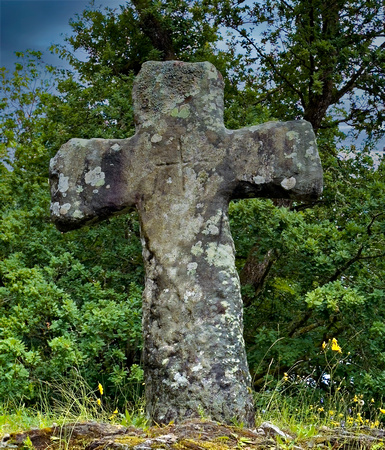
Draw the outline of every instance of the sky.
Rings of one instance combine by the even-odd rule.
[[[0,67],[4,66],[8,69],[13,69],[13,65],[16,60],[15,52],[22,51],[27,49],[38,50],[44,53],[44,62],[57,66],[65,67],[63,62],[55,55],[50,55],[48,49],[50,45],[63,43],[64,35],[72,33],[69,24],[70,18],[74,18],[76,13],[80,14],[89,4],[89,0],[0,0]],[[95,0],[95,6],[118,8],[120,4],[125,4],[125,0]]]

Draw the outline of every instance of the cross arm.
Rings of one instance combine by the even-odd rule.
[[[117,213],[126,211],[135,204],[137,182],[135,180],[135,171],[130,170],[130,157],[133,153],[132,138],[123,140],[87,139],[72,139],[62,146],[50,163],[51,207],[51,218],[60,231],[67,231],[78,228],[86,224],[97,222]]]
[[[316,199],[322,193],[323,174],[314,133],[310,123],[303,121],[271,122],[230,132],[229,159],[233,169],[232,198],[264,197],[273,198],[284,198],[307,201]]]

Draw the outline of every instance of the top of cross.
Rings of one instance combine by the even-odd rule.
[[[204,122],[207,126],[215,128],[224,127],[223,120],[223,111],[224,107],[223,94],[224,82],[221,74],[213,65],[207,62],[202,62],[193,64],[176,61],[158,62],[151,61],[143,64],[142,68],[135,81],[133,92],[135,119],[138,128],[152,122],[163,120],[165,115],[180,119],[185,119],[191,122]]]

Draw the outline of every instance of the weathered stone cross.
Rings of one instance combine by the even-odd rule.
[[[133,94],[137,128],[134,137],[120,140],[74,139],[63,145],[51,163],[52,217],[58,228],[64,232],[105,218],[135,206],[139,212],[146,276],[143,298],[143,318],[145,385],[148,415],[157,423],[164,423],[204,413],[216,420],[227,422],[235,419],[253,425],[253,404],[243,338],[242,304],[239,281],[234,262],[234,248],[227,215],[229,200],[250,197],[288,198],[299,200],[315,199],[322,191],[322,170],[311,125],[305,121],[273,122],[234,131],[228,130],[223,126],[223,79],[211,63],[170,62],[145,62],[136,80]]]

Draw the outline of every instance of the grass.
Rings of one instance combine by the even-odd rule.
[[[24,431],[33,428],[46,428],[54,425],[61,426],[69,423],[92,422],[108,422],[128,426],[132,425],[143,429],[147,424],[144,412],[143,400],[138,397],[134,403],[127,401],[124,411],[119,411],[115,406],[117,402],[105,399],[103,386],[99,383],[94,389],[89,385],[79,373],[77,376],[70,379],[58,379],[55,384],[46,383],[40,387],[39,400],[36,407],[27,407],[22,403],[14,403],[0,404],[0,435]],[[117,400],[123,398],[122,393],[117,393]]]
[[[354,395],[344,389],[333,380],[336,368],[350,356],[343,356],[336,339],[324,344],[325,364],[324,374],[327,374],[329,390],[324,392],[312,387],[312,377],[301,378],[292,373],[285,373],[281,380],[268,382],[256,396],[256,428],[264,421],[270,421],[280,428],[296,436],[298,440],[305,439],[317,434],[321,426],[329,429],[342,428],[349,430],[356,430],[363,427],[378,428],[385,420],[385,409],[373,400],[358,393]],[[96,421],[146,428],[148,423],[145,417],[143,399],[137,397],[134,404],[127,401],[122,411],[118,410],[116,401],[106,399],[102,384],[92,387],[79,375],[73,380],[60,379],[55,385],[45,384],[41,388],[39,407],[28,408],[23,404],[12,404],[0,405],[0,435],[27,430],[33,428],[45,428],[55,424],[59,426],[69,423]],[[117,399],[121,400],[123,393],[117,393]]]
[[[371,429],[380,427],[385,421],[385,408],[379,404],[380,399],[376,401],[372,398],[366,398],[360,393],[353,394],[343,387],[343,383],[336,380],[335,375],[339,365],[349,363],[351,359],[350,352],[344,356],[336,339],[332,339],[328,343],[324,343],[322,348],[325,359],[324,369],[320,377],[328,381],[323,385],[328,387],[323,391],[314,387],[315,381],[312,375],[304,378],[290,373],[285,373],[281,380],[266,383],[262,391],[256,395],[257,413],[256,421],[258,425],[264,421],[269,421],[297,435],[301,435],[305,437],[310,434],[315,433],[322,427],[331,429],[340,428],[355,430],[365,427]]]

